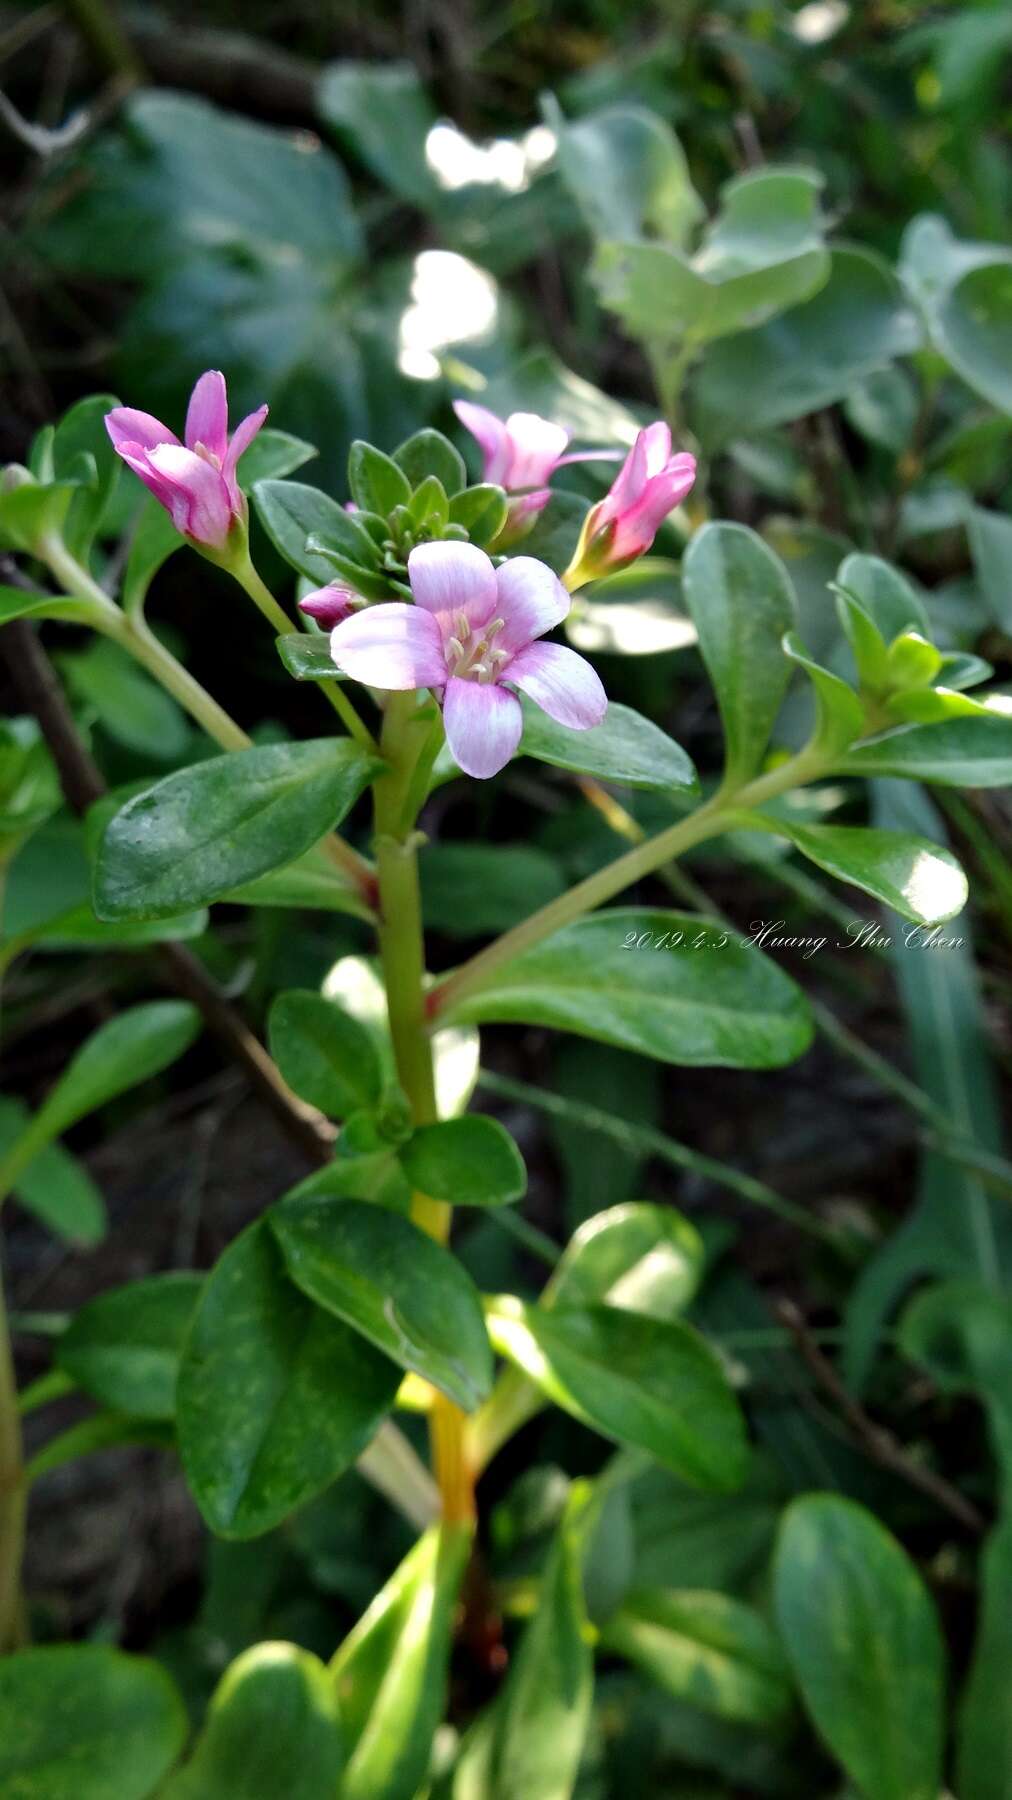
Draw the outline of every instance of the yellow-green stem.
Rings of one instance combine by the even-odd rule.
[[[686,850],[729,829],[735,822],[733,815],[816,778],[825,771],[821,759],[806,750],[734,792],[723,790],[683,819],[637,846],[579,883],[488,945],[443,981],[430,998],[428,1009],[430,1025],[449,1014],[462,999],[484,986],[496,969],[603,903]]]
[[[39,553],[67,593],[88,603],[93,627],[113,640],[146,670],[210,737],[228,752],[251,748],[252,740],[154,634],[140,613],[128,616],[110,598],[56,536],[39,545]],[[322,841],[323,850],[371,903],[376,876],[370,864],[335,832]],[[283,630],[288,631],[288,622],[278,607]]]
[[[424,944],[417,862],[418,837],[405,803],[413,790],[413,776],[430,734],[431,718],[414,693],[390,695],[380,744],[391,771],[375,783],[376,858],[379,896],[379,944],[387,998],[389,1024],[398,1077],[408,1099],[416,1126],[431,1123],[437,1118],[433,1055],[426,1029]],[[471,1522],[475,1515],[472,1474],[465,1454],[464,1413],[445,1397],[436,1393],[429,1413],[433,1471],[440,1491],[442,1514],[447,1522]],[[436,1240],[445,1243],[449,1236],[452,1208],[418,1193],[412,1199],[412,1220]]]
[[[247,554],[244,562],[230,568],[230,572],[279,635],[290,635],[296,627],[266,586]],[[351,736],[370,754],[376,754],[377,748],[376,741],[358,714],[354,706],[336,679],[332,681],[324,680],[314,683],[342,721]]]

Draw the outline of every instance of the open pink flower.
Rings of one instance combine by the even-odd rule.
[[[567,575],[571,588],[600,575],[626,566],[649,549],[663,520],[685,498],[695,482],[696,458],[685,452],[672,455],[670,429],[659,420],[639,432],[635,442],[607,495],[589,511],[581,533],[580,541]]]
[[[468,542],[440,541],[417,546],[409,555],[408,572],[415,604],[384,603],[362,610],[338,625],[330,636],[333,660],[346,674],[369,685],[386,689],[432,688],[441,696],[447,743],[461,769],[480,780],[494,776],[515,754],[522,732],[522,711],[513,688],[521,690],[561,725],[584,730],[602,722],[608,701],[595,670],[582,657],[560,644],[535,642],[567,616],[571,600],[554,573],[537,559],[519,556],[495,568],[487,554]]]
[[[475,437],[483,453],[483,480],[503,488],[508,494],[519,496],[510,505],[508,528],[512,534],[531,523],[550,498],[548,483],[558,466],[585,460],[611,459],[613,452],[594,451],[565,454],[571,436],[565,428],[533,413],[515,412],[504,421],[487,408],[468,401],[456,401],[453,408],[459,420]]]
[[[115,449],[169,513],[177,529],[196,544],[215,551],[223,549],[235,521],[245,522],[247,507],[236,477],[237,462],[262,426],[268,411],[266,404],[242,420],[229,440],[226,382],[222,373],[211,369],[200,377],[191,394],[185,422],[185,444],[152,415],[129,407],[117,407],[106,415],[105,423]]]
[[[360,598],[347,584],[331,583],[304,596],[298,603],[299,610],[310,616],[322,627],[331,628],[344,619],[353,611],[356,603],[361,604]]]

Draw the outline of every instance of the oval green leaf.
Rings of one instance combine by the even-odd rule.
[[[459,1525],[432,1529],[419,1540],[336,1653],[330,1667],[351,1752],[339,1794],[343,1800],[414,1800],[428,1773],[435,1733],[444,1713],[454,1616],[461,1583],[471,1549],[471,1531]]]
[[[187,1765],[170,1780],[158,1800],[276,1800],[282,1792],[287,1800],[331,1800],[338,1794],[343,1754],[336,1695],[327,1669],[313,1653],[286,1642],[263,1642],[246,1651],[227,1669],[210,1702],[206,1720]]]
[[[865,1508],[836,1495],[808,1495],[792,1503],[783,1519],[775,1560],[775,1604],[781,1636],[806,1707],[821,1737],[868,1800],[937,1800],[942,1783],[942,1756],[945,1709],[943,1648],[936,1613],[916,1569],[894,1538]]]
[[[454,1021],[533,1023],[570,1031],[679,1065],[762,1068],[782,1066],[801,1056],[811,1042],[812,1024],[803,993],[780,969],[748,943],[697,916],[673,912],[613,908],[576,922],[494,971],[485,987],[448,1009]]]
[[[498,1121],[478,1114],[466,1116],[418,1128],[398,1153],[401,1165],[413,1188],[432,1199],[460,1205],[497,1206],[519,1200],[527,1190],[527,1174],[523,1159],[512,1137]]]
[[[355,1329],[403,1369],[418,1374],[470,1412],[492,1389],[493,1361],[478,1291],[457,1258],[404,1217],[363,1200],[312,1198],[286,1201],[274,1207],[268,1217],[292,1281],[313,1301]]]
[[[99,845],[94,878],[94,910],[104,920],[160,917],[205,904],[301,856],[342,819],[381,765],[347,739],[323,739],[263,746],[215,757],[179,771],[132,799],[110,821]]]
[[[313,1304],[286,1279],[281,1253],[265,1221],[258,1221],[234,1241],[209,1275],[185,1344],[177,1388],[177,1424],[182,1462],[194,1496],[209,1527],[220,1536],[244,1538],[263,1534],[341,1474],[363,1450],[392,1403],[399,1380],[397,1368],[346,1326]]]
[[[995,708],[990,715],[957,716],[930,723],[899,727],[851,748],[836,764],[841,773],[865,776],[893,776],[945,786],[974,787],[1003,787],[1012,782],[1012,716]]]
[[[293,1091],[332,1118],[342,1119],[358,1108],[374,1104],[380,1097],[382,1078],[378,1052],[370,1032],[334,1001],[310,990],[291,990],[278,995],[271,1006],[268,1028],[271,1053]]]
[[[84,1644],[40,1647],[19,1652],[0,1661],[0,1794],[7,1800],[148,1800],[183,1747],[188,1728],[183,1704],[167,1673],[156,1662],[126,1655],[106,1645]]]
[[[744,1478],[749,1458],[742,1415],[716,1357],[696,1332],[680,1320],[662,1320],[608,1306],[562,1307],[546,1311],[508,1296],[496,1302],[488,1323],[494,1346],[559,1406],[608,1439],[646,1451],[671,1470],[698,1486],[732,1491]]]
[[[698,776],[685,750],[660,729],[633,709],[612,701],[602,724],[583,731],[561,726],[530,701],[521,699],[525,725],[518,752],[554,766],[639,789],[665,791],[671,789],[698,791]]]
[[[674,1698],[734,1723],[776,1730],[793,1710],[794,1692],[790,1671],[775,1633],[756,1610],[719,1592],[657,1589],[629,1593],[619,1610],[602,1627],[602,1648],[626,1658]]]
[[[675,1209],[643,1202],[630,1202],[617,1205],[586,1220],[571,1238],[543,1294],[543,1304],[557,1306],[603,1304],[665,1320],[678,1316],[694,1297],[702,1275],[705,1255],[703,1242],[695,1227]]]
[[[810,824],[750,812],[740,814],[739,823],[743,828],[765,830],[786,838],[810,860],[830,874],[876,897],[916,924],[936,924],[956,916],[966,903],[968,892],[967,878],[955,857],[947,849],[911,834],[875,828]]]
[[[98,1296],[79,1311],[56,1345],[56,1363],[77,1385],[103,1405],[121,1413],[142,1418],[171,1419],[175,1413],[175,1395],[182,1346],[201,1291],[203,1277],[186,1272],[171,1272],[144,1279]]]
[[[698,633],[700,651],[717,696],[725,737],[725,781],[736,786],[748,780],[760,765],[791,674],[791,665],[784,653],[783,638],[794,624],[796,604],[792,583],[782,562],[756,533],[740,524],[710,523],[695,535],[683,562],[683,596]]]

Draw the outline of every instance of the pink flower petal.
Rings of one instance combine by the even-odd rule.
[[[438,622],[424,609],[397,601],[369,606],[336,625],[330,637],[331,654],[336,665],[351,677],[369,686],[393,690],[402,690],[441,686],[448,677]]]
[[[505,628],[495,640],[495,646],[513,653],[550,630],[568,615],[571,603],[570,596],[552,570],[535,558],[518,556],[500,565],[495,574],[497,592],[496,613],[505,619]]]
[[[158,474],[151,464],[148,450],[139,443],[124,440],[116,444],[117,452],[130,469],[134,472],[154,496],[171,514],[178,497],[174,484]]]
[[[482,624],[492,615],[497,599],[495,571],[489,557],[477,547],[466,542],[440,541],[418,546],[411,551],[407,566],[413,596],[417,606],[438,617],[443,636],[456,633],[457,614],[463,613],[473,628]]]
[[[184,436],[186,447],[192,450],[200,443],[222,465],[227,451],[227,395],[224,375],[218,370],[209,370],[202,375],[193,388],[186,416]]]
[[[522,711],[516,698],[497,684],[452,678],[447,682],[443,710],[447,742],[451,752],[462,770],[476,779],[488,779],[500,771],[515,753],[522,733]]]
[[[122,453],[122,446],[129,444],[148,450],[161,443],[178,444],[179,440],[165,425],[148,413],[130,407],[116,407],[105,416],[105,425],[111,440],[117,451]]]
[[[518,490],[540,486],[549,480],[569,441],[569,433],[563,427],[532,413],[517,412],[508,417],[506,426],[511,452],[505,483],[509,490]]]
[[[214,548],[222,548],[232,524],[232,512],[228,491],[222,476],[211,464],[191,450],[175,444],[161,444],[148,453],[148,461],[157,476],[166,483],[171,491],[169,509],[177,528],[196,541]]]
[[[559,724],[578,730],[588,729],[601,723],[607,711],[607,696],[596,672],[585,659],[567,647],[552,643],[536,643],[517,653],[504,672],[504,678],[518,687]]]
[[[510,450],[506,427],[502,420],[486,408],[471,402],[461,400],[454,402],[454,410],[459,420],[474,436],[483,453],[484,463],[483,476],[486,481],[500,484],[508,470]]]
[[[664,469],[671,456],[671,436],[670,429],[664,421],[655,421],[641,433],[644,446],[647,476],[652,477]]]
[[[259,432],[268,415],[269,407],[264,404],[246,417],[240,422],[232,436],[223,463],[223,473],[234,499],[238,501],[238,492],[236,484],[236,470],[239,459]]]

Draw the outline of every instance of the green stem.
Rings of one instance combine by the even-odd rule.
[[[389,769],[374,785],[379,916],[379,945],[386,991],[390,1033],[398,1075],[417,1125],[432,1123],[438,1118],[431,1044],[426,1031],[424,943],[417,861],[418,838],[408,805],[416,771],[430,734],[430,718],[413,693],[390,695],[380,744]],[[464,1452],[464,1413],[438,1392],[429,1411],[433,1469],[440,1493],[445,1522],[471,1522],[475,1516],[472,1472]],[[452,1208],[418,1193],[412,1199],[412,1219],[438,1242],[447,1242]]]
[[[247,594],[252,599],[275,632],[283,636],[290,635],[296,627],[266,586],[247,554],[244,562],[236,567],[229,566],[229,571]],[[351,736],[370,754],[376,754],[378,747],[375,739],[359,716],[352,702],[336,679],[332,681],[323,680],[315,684],[340,718]]]
[[[93,626],[114,641],[152,675],[206,733],[227,752],[251,748],[252,740],[150,630],[142,614],[127,615],[115,604],[57,536],[51,536],[40,544],[39,553],[66,592],[89,603]],[[326,853],[371,904],[376,876],[370,864],[335,832],[321,842]],[[290,624],[277,607],[285,633]]]
[[[22,1638],[21,1566],[24,1542],[26,1491],[18,1399],[2,1284],[0,1279],[0,1653],[16,1646]]]
[[[684,851],[733,827],[733,815],[814,779],[826,771],[822,760],[806,750],[735,792],[721,792],[691,814],[627,852],[512,928],[442,981],[429,999],[430,1023],[451,1011],[463,998],[486,985],[496,969],[606,901]]]

